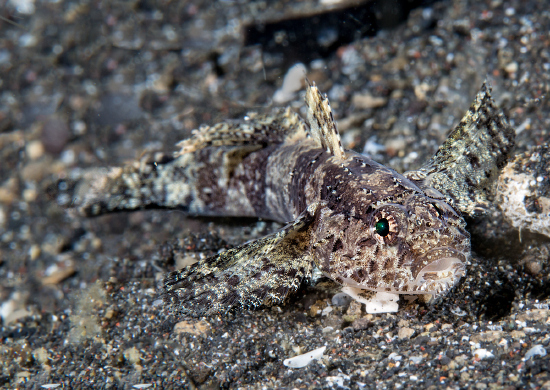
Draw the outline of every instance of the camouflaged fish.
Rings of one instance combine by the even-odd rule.
[[[307,87],[306,100],[308,109],[307,122],[289,109],[266,115],[252,114],[241,121],[229,121],[195,130],[190,139],[180,142],[181,150],[172,157],[151,156],[126,167],[112,169],[102,175],[90,174],[78,182],[69,185],[74,206],[84,215],[91,216],[114,211],[155,207],[180,209],[193,216],[228,216],[255,217],[288,223],[279,231],[205,259],[168,275],[164,283],[164,299],[189,315],[204,315],[223,312],[235,307],[251,307],[280,304],[310,276],[315,267],[339,284],[368,290],[401,294],[421,294],[444,295],[463,276],[470,254],[470,238],[463,215],[470,216],[483,211],[487,202],[485,195],[504,164],[513,145],[514,132],[491,98],[490,89],[484,84],[466,115],[431,160],[418,170],[401,174],[372,160],[367,156],[343,149],[328,101],[313,84]]]

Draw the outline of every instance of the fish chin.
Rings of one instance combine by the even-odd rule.
[[[416,278],[408,287],[413,291],[407,292],[414,294],[432,294],[436,296],[440,295],[446,292],[454,286],[459,281],[461,277],[465,275],[465,264],[459,257],[444,257],[432,262],[422,269],[421,269]]]

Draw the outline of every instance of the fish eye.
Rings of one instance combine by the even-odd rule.
[[[377,234],[383,237],[388,235],[390,230],[389,227],[389,223],[387,219],[385,218],[381,218],[383,219],[378,220],[375,225],[375,229]]]

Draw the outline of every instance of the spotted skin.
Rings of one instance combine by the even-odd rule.
[[[504,115],[498,108],[491,96],[490,88],[485,82],[470,108],[459,124],[433,157],[418,171],[406,173],[407,177],[416,178],[422,181],[422,186],[427,188],[431,187],[450,197],[460,211],[469,216],[482,215],[488,210],[488,204],[490,200],[486,197],[494,193],[492,188],[498,177],[499,173],[506,163],[514,146],[515,132]]]
[[[491,99],[489,90],[485,85],[461,123],[434,157],[420,170],[402,175],[362,155],[343,149],[327,98],[320,93],[315,85],[309,85],[306,94],[308,123],[288,109],[265,115],[254,114],[244,121],[223,123],[195,131],[191,138],[180,143],[181,150],[173,156],[148,156],[126,167],[85,174],[79,181],[69,184],[73,205],[82,215],[91,216],[113,211],[154,207],[179,208],[190,215],[259,217],[287,223],[286,227],[270,235],[223,252],[168,275],[164,285],[164,299],[184,314],[199,316],[225,312],[233,308],[280,304],[310,276],[314,267],[341,285],[394,293],[445,295],[465,273],[465,266],[470,256],[470,237],[462,214],[472,215],[485,200],[484,195],[495,172],[502,166],[513,143],[513,132]]]

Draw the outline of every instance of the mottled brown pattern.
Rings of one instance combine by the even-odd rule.
[[[550,144],[543,144],[531,148],[525,152],[516,156],[504,168],[498,180],[497,193],[497,202],[509,222],[521,232],[524,229],[550,237]]]
[[[491,188],[498,176],[499,170],[505,165],[514,146],[515,132],[504,115],[498,108],[491,96],[491,89],[485,82],[469,110],[456,128],[434,156],[418,171],[408,173],[408,177],[421,179],[423,186],[434,188],[452,199],[459,210],[467,215],[482,214],[487,208],[487,195],[493,193]]]
[[[420,170],[402,175],[360,154],[343,150],[328,100],[311,84],[306,94],[310,130],[300,117],[287,109],[268,115],[253,115],[242,122],[228,122],[199,129],[192,138],[181,143],[182,150],[171,160],[149,159],[106,174],[91,174],[69,188],[75,191],[74,204],[84,215],[95,215],[116,210],[158,206],[182,209],[193,215],[254,216],[289,223],[278,232],[218,254],[169,275],[165,281],[165,300],[186,314],[201,315],[223,312],[235,307],[253,307],[280,303],[306,279],[315,267],[340,284],[372,290],[408,294],[444,294],[463,276],[470,253],[470,239],[461,213],[472,214],[484,204],[485,194],[497,169],[502,165],[513,143],[513,132],[491,99],[489,90],[484,86],[466,116],[433,158]]]

